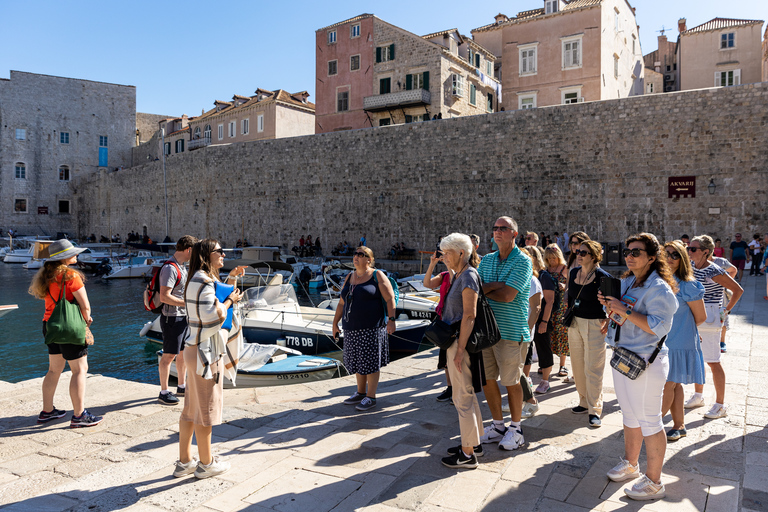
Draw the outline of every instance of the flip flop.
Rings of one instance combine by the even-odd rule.
[[[559,372],[558,371],[558,376],[563,377],[567,377],[568,375],[568,370],[565,366],[561,366]]]

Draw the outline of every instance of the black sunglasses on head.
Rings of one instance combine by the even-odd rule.
[[[647,251],[646,250],[637,248],[631,249],[626,249],[626,247],[623,251],[623,255],[625,258],[630,255],[634,258],[636,258],[640,256],[642,251],[647,253]]]

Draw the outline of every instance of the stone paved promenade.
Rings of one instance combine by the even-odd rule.
[[[730,414],[725,420],[704,420],[702,408],[687,412],[688,437],[668,447],[664,471],[668,497],[659,503],[634,503],[623,497],[623,485],[609,482],[605,475],[623,452],[621,417],[608,372],[605,382],[605,413],[602,429],[589,429],[586,417],[573,415],[567,408],[576,404],[574,387],[553,379],[552,391],[543,397],[540,413],[523,423],[527,446],[516,452],[503,452],[488,444],[479,470],[455,471],[439,464],[447,448],[457,443],[458,425],[454,407],[434,400],[443,387],[443,377],[434,370],[435,353],[424,353],[389,365],[382,376],[378,408],[364,415],[339,402],[354,391],[352,378],[305,385],[225,392],[225,424],[214,428],[215,450],[233,463],[231,472],[201,482],[193,477],[174,479],[170,474],[177,455],[177,421],[180,408],[165,408],[155,401],[158,387],[92,375],[88,381],[88,408],[107,417],[99,427],[70,431],[67,418],[42,427],[34,423],[40,407],[40,378],[16,384],[0,383],[0,508],[4,511],[94,511],[128,510],[138,512],[197,511],[201,512],[258,511],[457,511],[706,510],[711,511],[768,510],[768,301],[763,301],[765,279],[744,277],[746,292],[733,317],[725,363]],[[60,383],[56,406],[70,409],[66,375]],[[707,399],[710,403],[714,389],[707,385]]]

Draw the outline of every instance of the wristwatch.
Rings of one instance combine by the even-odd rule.
[[[388,320],[393,321],[397,320],[396,319],[396,317],[392,316],[393,317],[388,317]]]
[[[628,317],[631,315],[632,311],[631,309],[627,309],[625,313],[627,318]]]

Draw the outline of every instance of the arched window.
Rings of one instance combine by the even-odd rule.
[[[69,181],[70,179],[70,170],[68,166],[64,165],[63,165],[59,167],[59,180],[62,181]]]
[[[200,137],[201,132],[200,127],[196,127],[194,131],[194,139],[199,139]]]
[[[211,129],[211,125],[206,125],[204,131],[204,136],[206,139],[210,139],[211,137],[212,130]]]
[[[26,179],[26,167],[24,163],[20,162],[16,162],[15,167],[15,178],[18,179]]]

